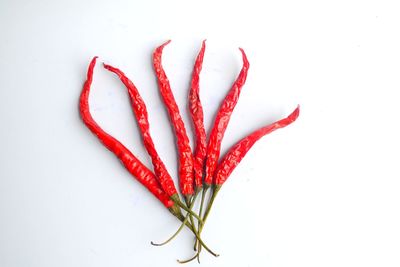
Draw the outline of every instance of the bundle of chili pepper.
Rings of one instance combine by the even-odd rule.
[[[205,169],[204,186],[199,213],[201,217],[205,197],[207,190],[211,187],[213,188],[212,195],[204,214],[202,223],[199,223],[198,230],[200,235],[209,214],[214,201],[222,185],[249,150],[261,137],[277,129],[282,128],[290,124],[296,120],[299,114],[299,107],[287,118],[266,126],[256,131],[244,138],[231,148],[222,161],[217,165],[219,158],[223,137],[229,123],[230,118],[237,103],[243,86],[246,80],[248,71],[250,65],[246,55],[243,49],[239,48],[242,55],[243,63],[242,69],[227,95],[221,104],[214,121],[209,140],[206,153],[206,163],[204,167],[204,158],[198,159],[203,165],[197,168],[201,170]],[[204,143],[201,142],[206,139],[202,132],[204,128],[202,107],[200,102],[199,89],[199,75],[201,68],[205,50],[205,42],[203,41],[202,48],[197,58],[193,72],[191,94],[190,100],[191,110],[191,115],[195,129],[196,140],[201,140],[197,142],[199,150],[203,149]],[[199,243],[198,250],[194,257],[182,262],[185,263],[197,258],[199,262],[201,247]],[[200,151],[200,157],[204,155]]]
[[[88,100],[93,77],[93,72],[97,57],[90,62],[87,75],[80,98],[79,108],[81,117],[86,126],[96,135],[103,144],[117,156],[128,171],[168,208],[170,212],[183,223],[171,238],[160,244],[151,243],[155,245],[162,245],[171,241],[185,225],[192,231],[196,239],[194,249],[198,250],[193,257],[179,263],[185,263],[197,258],[198,262],[202,246],[214,256],[219,256],[205,245],[201,238],[201,234],[215,199],[222,186],[253,145],[264,136],[276,130],[287,126],[294,122],[299,116],[299,106],[287,117],[257,130],[242,139],[232,146],[221,160],[219,159],[221,146],[225,132],[246,80],[249,67],[249,62],[243,49],[239,48],[242,55],[243,63],[242,69],[222,103],[215,117],[208,141],[204,124],[204,115],[199,93],[200,89],[200,74],[202,67],[206,45],[204,40],[194,65],[189,95],[189,109],[194,129],[195,139],[195,147],[193,155],[189,144],[189,140],[184,123],[177,105],[166,74],[162,66],[162,54],[164,47],[171,42],[167,41],[156,49],[153,54],[153,63],[161,95],[168,113],[175,136],[178,154],[180,191],[184,197],[184,203],[181,200],[172,178],[157,151],[150,133],[150,127],[146,106],[138,90],[131,80],[120,70],[110,65],[104,64],[104,68],[116,74],[127,89],[130,98],[133,111],[139,127],[143,143],[152,161],[154,173],[150,170],[121,143],[102,129],[94,120],[90,113]],[[202,191],[200,206],[198,215],[192,211],[197,195]],[[207,192],[212,187],[210,198],[203,214],[203,208]],[[186,216],[182,215],[181,208],[186,212]],[[197,228],[194,219],[198,220]]]
[[[155,150],[153,142],[149,132],[149,125],[147,117],[147,111],[142,99],[133,83],[127,78],[123,72],[118,69],[108,65],[104,65],[105,68],[117,74],[126,86],[130,95],[134,112],[140,126],[142,136],[147,150],[153,161],[154,167],[159,176],[157,177],[119,141],[107,133],[96,123],[91,115],[89,107],[89,95],[93,77],[93,72],[96,62],[97,57],[94,57],[89,66],[86,81],[81,92],[79,108],[81,117],[86,126],[97,136],[102,143],[118,157],[129,172],[168,208],[171,213],[181,221],[185,223],[185,219],[182,214],[180,208],[182,208],[190,214],[194,216],[201,221],[199,217],[189,209],[180,201],[171,177],[169,175],[163,163]],[[213,255],[219,256],[208,248],[197,234],[197,231],[193,225],[187,224],[189,228],[194,234],[203,247]]]

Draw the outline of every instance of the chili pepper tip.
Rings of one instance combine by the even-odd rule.
[[[162,44],[162,45],[157,48],[162,50],[166,45],[167,45],[172,42],[171,41],[170,39],[168,40]]]
[[[245,52],[243,48],[239,47],[240,52],[242,53],[243,61],[246,62],[246,65],[249,65],[249,63]],[[248,69],[248,66],[247,67]]]
[[[115,68],[110,65],[107,64],[103,62],[104,63],[102,63],[104,68],[111,71],[116,70]]]
[[[300,105],[297,105],[296,109],[287,117],[291,119],[289,120],[295,121],[299,116],[300,109]]]

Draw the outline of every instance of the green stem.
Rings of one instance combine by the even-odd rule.
[[[205,185],[203,192],[202,190],[201,202],[199,212],[199,216],[201,216],[203,209],[204,202],[205,198],[205,196],[209,188],[208,186],[206,187]],[[200,225],[200,222],[197,223]]]
[[[213,189],[212,196],[209,203],[208,204],[204,215],[202,220],[204,221],[201,223],[199,222],[198,232],[200,236],[202,231],[202,230],[210,212],[213,205],[215,199],[221,187],[222,186],[216,185],[212,187],[214,188]],[[200,263],[200,257],[201,247],[198,243],[198,252],[196,257],[198,262]],[[200,211],[200,215],[201,217],[201,213]]]
[[[197,220],[201,222],[202,220],[199,216],[187,207],[186,206],[185,204],[181,202],[179,197],[178,194],[174,194],[176,195],[172,195],[171,198],[175,203],[176,204],[181,208],[187,212],[191,215],[195,217]]]
[[[192,216],[189,215],[191,214],[189,213],[187,213],[182,223],[175,233],[169,238],[165,241],[161,243],[154,243],[152,240],[151,243],[152,245],[157,246],[162,246],[168,243],[174,239],[181,231],[183,229],[189,218],[189,217],[191,217],[191,221],[192,226],[194,225],[194,221]],[[187,203],[190,210],[191,209],[192,209],[194,205],[195,201],[196,198],[198,193],[195,193],[197,194],[193,197],[191,202],[189,201],[191,203]],[[195,230],[197,231],[196,228]]]
[[[194,196],[190,199],[190,197],[188,196],[185,197],[186,204],[190,207],[190,210],[192,210],[194,204],[198,194],[198,192],[196,192]],[[189,216],[190,222],[194,230],[197,232],[197,229],[196,229],[194,221],[193,216],[192,217],[189,213]],[[201,216],[202,215],[198,216],[201,217]]]
[[[198,262],[200,265],[200,259],[201,247],[199,243],[198,245],[198,252],[196,256]]]
[[[206,221],[208,217],[212,207],[215,199],[221,187],[221,185],[214,185],[213,188],[212,196],[209,202],[204,215],[201,221],[201,226],[199,230],[200,234],[203,228]]]
[[[220,256],[218,255],[220,254],[215,253],[209,248],[208,247],[202,240],[197,232],[198,231],[195,231],[192,225],[190,225],[187,221],[185,224],[193,233],[194,234],[201,245],[203,247],[211,254],[216,257]]]
[[[219,256],[220,255],[215,253],[210,249],[207,247],[198,234],[197,231],[194,230],[194,227],[187,222],[185,224],[193,233],[199,241],[202,246],[211,254],[216,257],[217,257]],[[177,218],[181,221],[184,222],[185,218],[181,213],[179,207],[176,205],[172,206],[174,207],[169,208],[169,211]]]
[[[185,225],[188,220],[189,216],[189,213],[188,213],[185,218],[183,222],[176,232],[168,239],[165,241],[161,243],[156,243],[152,241],[151,240],[151,245],[156,246],[161,246],[165,245],[171,241],[178,235]]]
[[[193,261],[197,256],[198,258],[198,253],[200,252],[198,252],[191,258],[186,260],[180,261],[182,260],[177,260],[178,263],[183,264]]]
[[[203,207],[206,194],[210,186],[205,184],[203,187],[203,189],[201,197],[201,202],[199,212],[199,216],[201,217],[202,215]],[[198,245],[198,243],[196,239],[194,246],[194,247],[195,252]],[[201,225],[200,221],[198,221],[198,229],[200,229],[200,225]],[[200,235],[200,232],[199,233]]]
[[[211,198],[208,204],[204,215],[202,221],[199,226],[198,229],[198,235],[200,236],[203,229],[205,223],[208,217],[216,197],[221,187],[221,185],[215,185],[214,184]],[[200,258],[199,258],[201,251],[201,243],[199,243],[198,246],[198,250],[196,254],[191,258],[187,260],[183,261],[177,261],[180,263],[187,263],[197,258],[197,260],[200,264]],[[203,192],[204,196],[205,195],[204,191],[207,191],[209,187],[208,185],[208,187],[204,187]],[[201,216],[201,212],[199,212],[200,217]]]

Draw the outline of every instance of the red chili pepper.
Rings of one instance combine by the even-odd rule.
[[[208,144],[207,152],[206,171],[205,183],[208,188],[211,185],[213,181],[214,172],[216,168],[220,154],[221,144],[224,134],[229,122],[232,113],[238,101],[240,94],[242,88],[246,80],[249,67],[249,63],[246,56],[244,50],[240,48],[242,55],[243,61],[243,65],[242,69],[233,85],[228,94],[225,98],[220,107],[216,116]]]
[[[90,112],[88,100],[93,76],[93,70],[95,66],[97,57],[94,57],[91,62],[88,69],[86,82],[84,84],[82,92],[81,92],[79,108],[81,117],[86,126],[93,132],[104,145],[118,157],[128,171],[141,183],[170,210],[174,208],[174,203],[161,187],[154,174],[133,155],[126,147],[113,137],[105,132],[94,120]]]
[[[232,147],[219,164],[215,173],[215,184],[218,186],[222,186],[227,179],[235,168],[240,162],[250,149],[259,139],[268,134],[276,130],[287,126],[294,122],[298,118],[300,110],[299,105],[289,116],[276,122],[263,127],[255,131],[239,141]]]
[[[197,191],[201,188],[203,183],[202,179],[207,146],[206,133],[204,125],[204,118],[202,105],[200,100],[199,91],[199,75],[201,71],[206,46],[204,40],[200,51],[196,59],[193,71],[191,83],[191,88],[189,96],[189,104],[190,114],[193,122],[195,133],[195,140],[196,146],[194,156],[194,160],[195,186]]]
[[[141,183],[168,208],[170,212],[180,220],[186,221],[177,205],[189,212],[200,220],[198,216],[188,209],[178,200],[174,202],[164,191],[161,187],[154,174],[133,155],[128,149],[112,136],[108,134],[96,123],[91,115],[88,101],[91,85],[93,78],[93,70],[95,66],[97,57],[94,57],[89,65],[86,82],[85,82],[81,93],[79,107],[82,119],[85,124],[98,138],[103,144],[119,158],[127,170]],[[193,225],[187,224],[189,228],[194,234],[204,248],[215,256],[220,256],[210,250],[201,239]]]
[[[148,119],[148,115],[146,106],[138,90],[131,80],[119,69],[103,63],[104,68],[118,75],[118,76],[128,90],[133,110],[141,132],[143,142],[146,149],[151,158],[155,173],[162,187],[166,193],[170,196],[177,194],[177,191],[174,184],[173,180],[167,170],[164,164],[160,158],[157,152],[150,133],[150,125]]]
[[[156,48],[153,54],[153,63],[158,81],[159,89],[166,107],[176,135],[176,139],[179,157],[179,167],[180,187],[182,194],[188,197],[194,194],[193,181],[194,176],[193,169],[193,157],[184,123],[182,119],[177,105],[175,99],[171,90],[169,81],[162,66],[162,56],[163,48],[171,42],[169,41]]]
[[[298,118],[299,114],[299,105],[288,117],[278,121],[274,123],[261,128],[255,131],[246,137],[241,140],[232,147],[219,164],[215,173],[215,184],[211,198],[203,217],[203,223],[199,228],[199,236],[202,231],[205,223],[207,219],[212,207],[215,199],[219,192],[223,184],[228,178],[231,173],[240,162],[253,145],[262,137],[271,132],[281,128],[285,127],[293,122]]]

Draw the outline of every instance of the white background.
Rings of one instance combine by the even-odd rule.
[[[158,90],[151,63],[152,50],[169,38],[174,41],[165,49],[163,61],[189,132],[192,137],[186,102],[192,66],[203,39],[207,38],[207,47],[201,81],[201,98],[204,104],[206,126],[209,131],[216,110],[242,66],[238,46],[245,48],[251,64],[248,79],[225,136],[223,153],[237,140],[257,128],[287,115],[300,103],[301,109],[300,119],[291,126],[267,136],[255,146],[234,172],[220,193],[203,235],[209,246],[222,255],[217,259],[204,252],[201,266],[400,266],[400,170],[399,111],[400,67],[399,8],[394,1],[132,1],[125,0],[108,1],[22,1],[0,0],[0,267],[97,266],[178,266],[174,259],[191,257],[192,236],[187,230],[167,247],[151,247],[150,240],[163,241],[180,225],[158,201],[128,174],[111,152],[105,149],[80,121],[77,107],[89,60],[96,54],[104,61],[123,69],[138,87],[147,104],[155,143],[171,174],[175,177],[177,166],[174,139]],[[125,89],[114,75],[97,64],[90,104],[95,118],[103,128],[121,140],[149,167],[150,161],[143,148]]]

